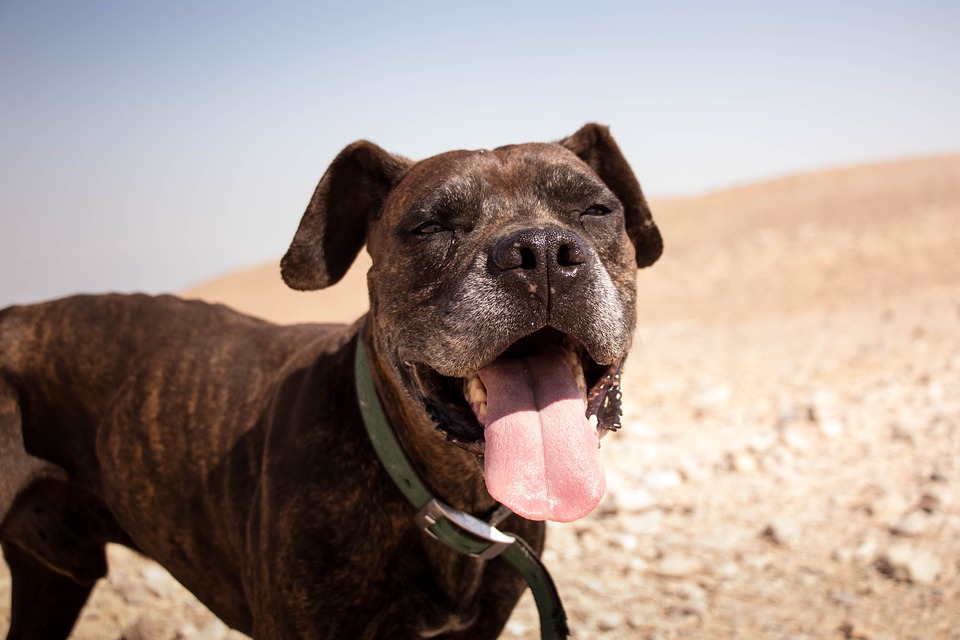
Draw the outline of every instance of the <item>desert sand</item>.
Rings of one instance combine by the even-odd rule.
[[[662,261],[641,272],[636,346],[625,373],[624,428],[602,442],[610,489],[597,511],[577,523],[550,526],[546,559],[565,602],[575,638],[960,639],[960,154],[841,169],[789,177],[702,196],[652,202],[667,247]],[[156,565],[120,548],[110,549],[111,573],[97,588],[73,636],[79,639],[237,638]],[[279,322],[352,320],[366,309],[364,272],[369,263],[364,255],[343,282],[329,291],[305,294],[284,290],[275,264],[255,268],[185,292]],[[539,638],[534,606],[528,593],[505,628],[505,638]],[[8,625],[9,578],[0,565],[0,633]]]

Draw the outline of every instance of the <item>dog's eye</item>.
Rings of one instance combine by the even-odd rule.
[[[421,224],[412,230],[412,233],[416,235],[426,235],[438,233],[445,231],[447,229],[436,222],[430,221]]]
[[[599,204],[594,204],[589,207],[584,211],[582,215],[593,216],[601,216],[610,213],[611,211],[609,208]]]

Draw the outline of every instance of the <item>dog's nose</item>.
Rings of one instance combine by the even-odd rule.
[[[500,273],[508,273],[523,280],[532,286],[545,279],[552,289],[557,289],[577,276],[588,262],[588,250],[580,236],[570,231],[555,227],[527,228],[506,235],[495,244],[491,255],[493,264]]]

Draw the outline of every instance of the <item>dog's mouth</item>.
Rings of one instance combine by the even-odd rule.
[[[620,361],[603,365],[592,359],[586,347],[574,337],[547,326],[515,342],[492,361],[463,378],[444,376],[423,363],[408,366],[429,415],[448,441],[478,456],[483,464],[487,487],[492,496],[519,514],[530,519],[569,521],[585,516],[597,505],[605,489],[604,473],[599,460],[599,439],[620,427]]]

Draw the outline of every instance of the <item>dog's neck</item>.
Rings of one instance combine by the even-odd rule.
[[[371,354],[371,374],[380,402],[393,408],[391,415],[391,425],[403,449],[420,478],[436,497],[460,510],[477,515],[489,513],[497,504],[486,490],[482,468],[475,456],[454,445],[447,442],[417,401],[410,397],[397,381],[392,368],[376,345],[367,320],[362,329],[358,338],[364,342],[367,353]]]

